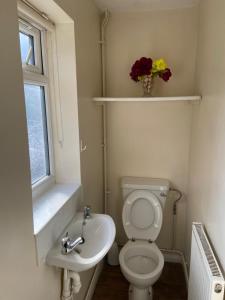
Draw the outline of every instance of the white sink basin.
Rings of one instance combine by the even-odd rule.
[[[111,217],[107,215],[101,214],[92,214],[92,217],[86,221],[86,224],[83,228],[83,236],[85,240],[84,244],[77,246],[76,250],[66,255],[62,254],[61,249],[62,249],[61,242],[62,237],[68,232],[70,237],[75,238],[81,236],[83,219],[83,214],[79,212],[76,216],[65,230],[64,234],[60,237],[56,245],[49,252],[46,259],[47,264],[49,265],[67,269],[77,272],[84,271],[93,267],[105,256],[111,247],[114,241],[115,237],[115,225]]]

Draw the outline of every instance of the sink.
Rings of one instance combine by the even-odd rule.
[[[83,235],[85,242],[77,247],[74,251],[69,254],[65,255],[61,254],[61,240],[67,231],[70,237],[75,238],[81,236],[83,219],[83,213],[78,213],[65,230],[63,234],[59,239],[57,243],[49,252],[46,258],[47,265],[55,266],[77,272],[85,271],[95,266],[99,262],[100,262],[107,253],[111,247],[114,241],[116,232],[114,223],[111,217],[107,215],[103,214],[92,214],[90,219],[87,219],[85,224],[83,228]]]

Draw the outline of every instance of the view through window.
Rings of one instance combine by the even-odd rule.
[[[50,164],[50,149],[49,130],[48,126],[50,117],[47,112],[47,97],[48,79],[45,73],[46,68],[44,64],[43,53],[47,45],[43,44],[42,32],[32,25],[25,22],[20,22],[20,30],[19,35],[21,55],[21,59],[23,67],[24,77],[24,88],[27,124],[29,147],[31,177],[32,185],[43,179],[51,175]]]

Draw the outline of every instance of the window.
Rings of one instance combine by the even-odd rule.
[[[19,19],[19,35],[21,56],[21,60],[23,68],[25,101],[27,125],[29,148],[30,164],[32,187],[53,178],[53,163],[51,149],[52,149],[51,126],[51,118],[49,100],[49,82],[47,64],[47,48],[45,34],[45,30],[26,21],[27,20]]]
[[[29,65],[33,65],[35,64],[34,53],[34,41],[33,36],[30,35],[23,32],[20,32],[19,34],[21,49],[21,55],[22,63],[25,64]]]

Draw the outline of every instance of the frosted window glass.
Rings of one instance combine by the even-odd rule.
[[[20,41],[20,45],[21,55],[22,63],[26,63],[27,58],[29,54],[29,57],[28,64],[33,65],[35,64],[34,53],[34,44],[33,37],[22,32],[20,32],[19,35]]]
[[[46,114],[44,94],[44,88],[40,86],[28,84],[24,84],[25,96],[25,100],[27,120],[28,133],[29,147],[30,163],[32,184],[33,184],[46,176],[50,174],[49,167],[49,153],[48,146],[47,127]]]

